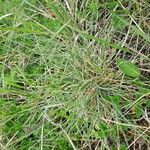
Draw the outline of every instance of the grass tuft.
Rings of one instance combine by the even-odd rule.
[[[101,149],[103,150],[150,149],[149,137],[150,131],[150,52],[150,39],[149,34],[150,30],[149,13],[150,5],[148,0],[142,1],[133,1],[110,0],[96,1],[98,0],[76,1],[63,0],[55,1],[52,0],[12,1],[5,0],[0,2],[0,86],[0,149],[20,150],[35,149],[47,150],[51,149],[70,150],[74,149],[89,150],[96,150]]]

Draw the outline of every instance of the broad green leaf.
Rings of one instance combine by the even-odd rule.
[[[135,109],[135,114],[138,119],[143,113],[143,108],[141,104],[140,104],[136,106]]]
[[[146,103],[146,106],[149,107],[150,107],[150,99],[148,99]]]
[[[136,77],[136,78],[140,76],[140,71],[138,67],[134,64],[127,60],[123,59],[119,59],[121,58],[117,59],[117,61],[116,61],[119,68],[123,73],[131,77]]]
[[[122,142],[120,150],[127,150],[127,145],[123,143]]]
[[[121,96],[117,95],[112,95],[114,96],[109,96],[105,97],[105,99],[113,103],[114,104],[119,105],[121,98]]]

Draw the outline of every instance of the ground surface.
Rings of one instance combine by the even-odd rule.
[[[61,1],[43,0],[24,0],[0,1],[0,2],[0,120],[0,149],[16,150],[51,150],[70,150],[74,149],[87,150],[146,150],[150,149],[150,48],[150,0],[65,0]]]

